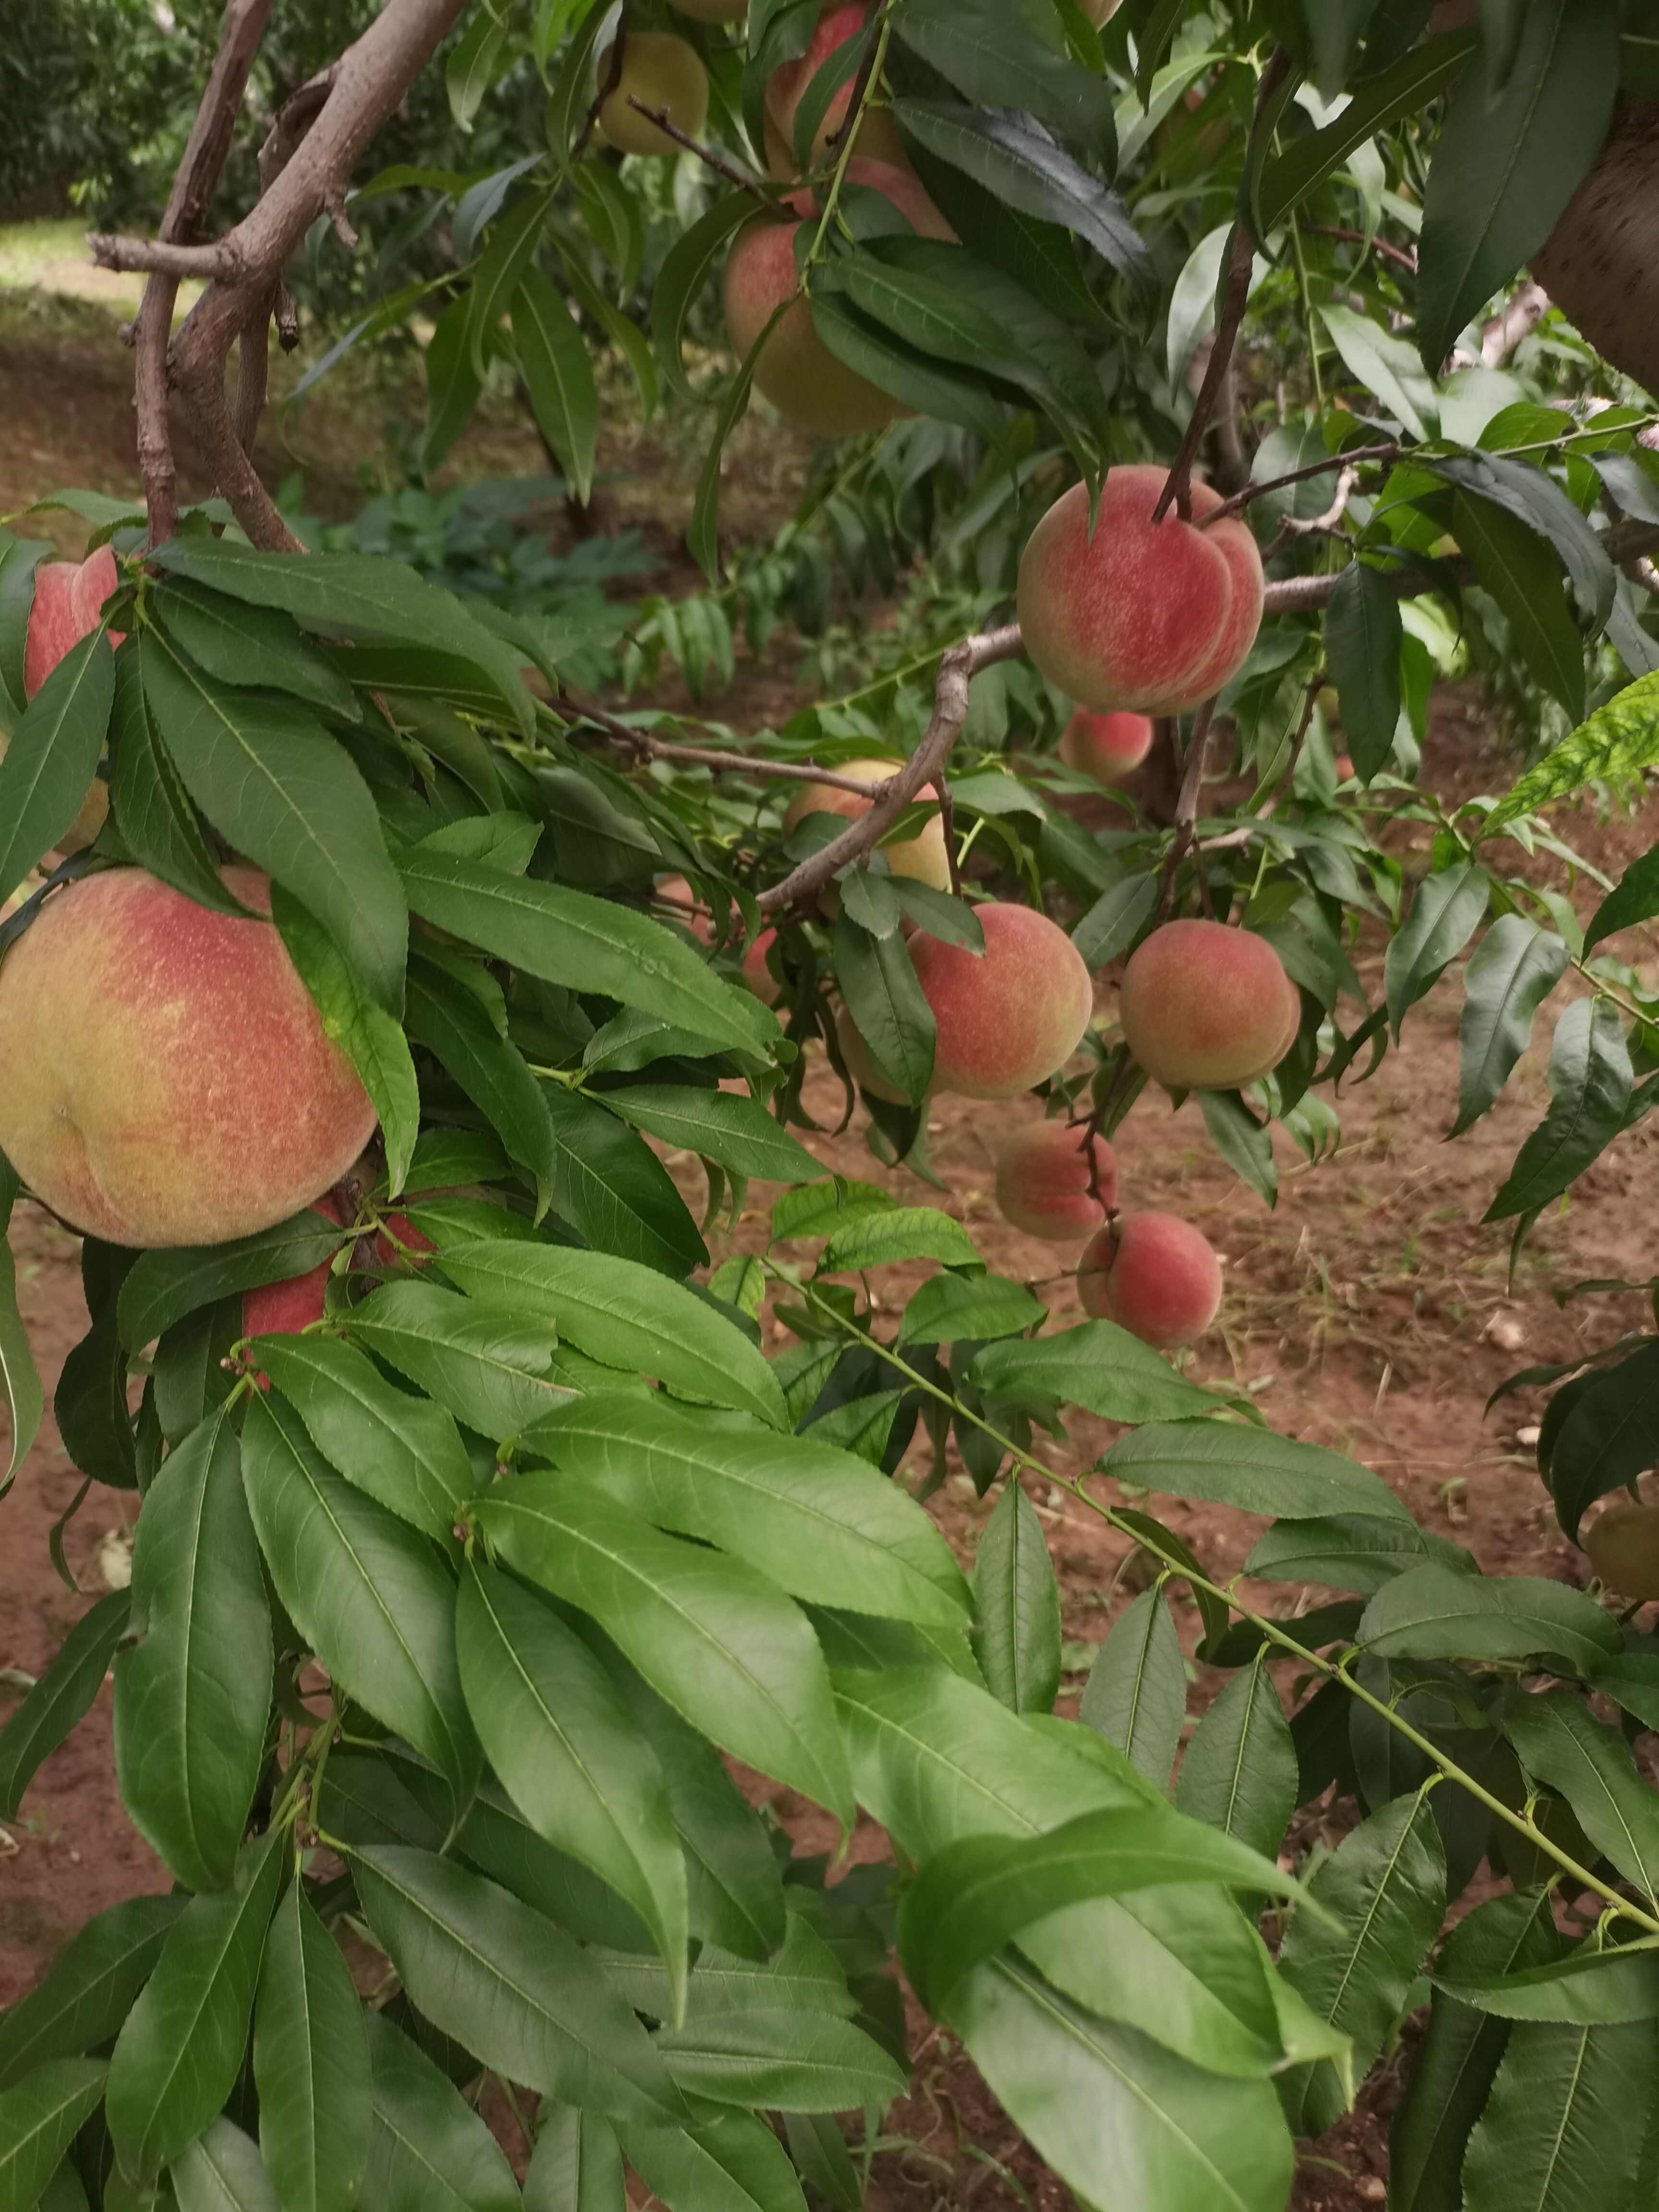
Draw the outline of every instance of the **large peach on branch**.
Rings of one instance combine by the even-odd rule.
[[[885,1103],[904,1105],[911,1104],[908,1094],[891,1083],[878,1068],[863,1036],[853,1019],[848,1009],[843,1006],[836,1010],[835,1030],[841,1056],[849,1075],[860,1090]]]
[[[1608,1506],[1590,1523],[1581,1541],[1603,1583],[1621,1596],[1643,1603],[1659,1598],[1659,1507],[1627,1499]]]
[[[299,1275],[247,1290],[242,1296],[242,1329],[245,1336],[301,1333],[324,1317],[327,1284],[334,1265],[331,1258]],[[343,1225],[340,1206],[331,1193],[325,1193],[310,1209],[337,1226]]]
[[[1267,1074],[1291,1049],[1301,1024],[1301,1000],[1273,946],[1259,935],[1210,921],[1187,919],[1169,922],[1152,933],[1130,957],[1120,985],[1119,1015],[1130,1051],[1146,1073],[1171,1089],[1232,1089]]]
[[[1078,1273],[1079,1294],[1085,1310],[1097,1318],[1109,1320],[1158,1349],[1174,1349],[1191,1345],[1209,1328],[1219,1310],[1224,1289],[1219,1257],[1198,1230],[1178,1217],[1149,1211],[1103,1226],[1085,1247]]]
[[[350,1168],[374,1127],[374,1112],[349,1060],[326,1036],[315,1006],[270,922],[206,910],[138,868],[118,868],[88,876],[52,896],[0,967],[0,1147],[32,1191],[76,1227],[118,1245],[142,1247],[218,1243],[269,1227],[313,1202]],[[234,866],[223,872],[227,886],[257,917],[269,913],[269,884],[256,870]]]
[[[684,136],[696,138],[707,121],[709,96],[708,75],[699,54],[686,40],[668,33],[636,31],[628,34],[618,82],[600,103],[599,127],[606,142],[618,151],[645,156],[678,155],[681,144],[641,110],[662,112]],[[609,82],[614,47],[607,46],[598,63],[599,85]]]
[[[892,874],[914,879],[945,891],[951,888],[949,861],[941,818],[934,813],[915,836],[888,843],[880,848]],[[833,785],[807,784],[801,786],[785,812],[785,832],[791,832],[812,814],[828,814],[854,820],[868,811],[873,799]],[[852,761],[838,766],[837,774],[875,786],[891,778],[904,765],[901,760],[870,758]],[[937,787],[928,783],[916,793],[917,803],[938,805]]]
[[[1121,775],[1139,767],[1149,753],[1154,735],[1152,720],[1144,714],[1126,711],[1098,712],[1079,707],[1067,721],[1057,752],[1066,766],[1104,785],[1113,785]]]
[[[1110,1144],[1062,1121],[1048,1120],[1021,1131],[1000,1150],[996,1162],[995,1194],[1000,1210],[1010,1224],[1034,1237],[1059,1243],[1085,1236],[1100,1227],[1115,1200],[1118,1176],[1117,1159]]]
[[[1094,996],[1089,971],[1066,933],[1040,912],[1024,906],[991,902],[975,909],[986,939],[983,955],[919,932],[911,940],[912,960],[937,1026],[934,1088],[971,1097],[994,1099],[1017,1096],[1057,1073],[1077,1048],[1091,1019]]]
[[[1155,524],[1151,517],[1168,477],[1163,467],[1134,464],[1109,470],[1092,532],[1087,486],[1078,484],[1063,495],[1039,521],[1021,557],[1017,604],[1027,651],[1043,676],[1075,700],[1097,708],[1172,714],[1215,695],[1243,664],[1261,626],[1265,585],[1260,554],[1247,525],[1231,515],[1204,528],[1204,518],[1223,504],[1219,495],[1200,483],[1192,485],[1192,520],[1184,522],[1172,507]]]

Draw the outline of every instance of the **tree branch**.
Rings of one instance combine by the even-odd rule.
[[[1415,277],[1418,266],[1415,253],[1377,235],[1345,226],[1305,223],[1302,227],[1310,234],[1323,236],[1343,241],[1363,244]]]
[[[641,757],[666,760],[679,764],[707,768],[714,772],[825,785],[866,797],[885,789],[890,779],[874,784],[808,763],[776,762],[735,751],[707,749],[664,740],[633,726],[590,702],[561,692],[550,702],[554,712],[570,720],[588,723],[603,732],[612,742],[632,750]]]
[[[972,677],[994,665],[1021,656],[1024,642],[1017,624],[967,638],[942,656],[936,682],[934,712],[921,743],[900,771],[877,788],[872,805],[829,844],[759,896],[762,913],[773,915],[810,902],[846,866],[878,844],[920,790],[943,770],[966,720]]]
[[[1202,517],[1195,526],[1202,530],[1229,515],[1241,511],[1257,499],[1270,493],[1329,473],[1346,471],[1366,463],[1399,459],[1403,450],[1397,441],[1383,441],[1370,446],[1347,448],[1275,477],[1244,486]]]
[[[667,106],[653,106],[630,94],[626,103],[672,140],[693,155],[708,167],[733,186],[753,196],[769,209],[771,203],[757,179],[687,133],[674,122]]]

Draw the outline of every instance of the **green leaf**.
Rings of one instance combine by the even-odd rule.
[[[801,1790],[850,1826],[854,1802],[832,1711],[827,1672],[810,1626],[793,1602],[745,1565],[664,1534],[600,1496],[582,1493],[561,1476],[532,1474],[497,1486],[477,1506],[476,1522],[516,1570],[596,1620],[642,1674],[686,1719],[733,1755]]]
[[[1297,1912],[1280,1948],[1279,1971],[1317,2015],[1351,2039],[1355,2078],[1366,2074],[1395,2021],[1439,1929],[1446,1905],[1445,1862],[1439,1835],[1425,1799],[1407,1795],[1388,1804],[1350,1833],[1310,1877],[1309,1893],[1330,1918]],[[1289,2077],[1285,2088],[1285,2108],[1297,2133],[1317,2134],[1335,2123],[1350,2099],[1337,2067],[1324,2060]]]
[[[111,1591],[88,1609],[0,1732],[0,1818],[15,1819],[30,1780],[44,1759],[68,1736],[91,1706],[128,1625],[131,1600],[130,1590]]]
[[[554,1925],[489,1881],[428,1851],[378,1845],[349,1854],[364,1916],[420,2012],[488,2065],[516,2082],[615,2118],[678,2118],[683,2102],[651,2039],[586,1954]]]
[[[611,900],[520,876],[427,847],[401,854],[399,863],[410,907],[422,919],[546,981],[615,999],[740,1051],[769,1051],[778,1036],[775,1018],[748,993],[724,981],[665,927]]]
[[[1129,878],[1108,887],[1082,916],[1073,933],[1073,944],[1087,966],[1095,970],[1126,955],[1151,918],[1158,901],[1158,876],[1150,873]]]
[[[350,2212],[368,2166],[372,2118],[370,2063],[364,2010],[341,1952],[305,1898],[302,1882],[295,1881],[276,1916],[268,1936],[260,1972],[252,2043],[253,2071],[259,2098],[259,2142],[264,2162],[285,2212]]]
[[[1385,765],[1391,752],[1401,705],[1400,651],[1402,630],[1399,599],[1388,575],[1357,559],[1339,577],[1325,617],[1324,641],[1331,677],[1338,688],[1344,735],[1360,780],[1367,781]]]
[[[810,301],[812,328],[835,360],[914,412],[975,431],[990,443],[1001,433],[1005,407],[970,372],[957,370],[908,346],[899,333],[853,307],[848,298],[820,284]],[[847,879],[854,883],[872,881],[866,870],[854,870]]]
[[[763,2014],[814,2012],[842,2019],[852,2018],[860,2008],[835,1952],[800,1911],[790,1912],[782,1948],[776,1957],[758,1962],[705,1944],[688,1985],[686,2016],[725,2015],[745,2011]],[[603,1960],[607,1976],[639,2012],[660,2021],[667,2019],[672,1991],[666,1977],[656,1960],[641,1954],[611,1954]]]
[[[462,1684],[489,1762],[538,1835],[588,1866],[629,1903],[650,1929],[671,1978],[673,2014],[683,2009],[687,1950],[686,1875],[660,1765],[603,1669],[577,1635],[550,1608],[512,1579],[474,1561],[467,1569],[457,1611],[457,1645]]]
[[[1047,1320],[1048,1311],[1024,1285],[997,1275],[969,1278],[943,1272],[926,1281],[907,1303],[896,1340],[896,1345],[950,1343],[965,1340],[982,1343],[1021,1334]]]
[[[504,1299],[464,1299],[433,1283],[403,1280],[386,1284],[351,1310],[346,1320],[353,1335],[463,1423],[493,1441],[504,1441],[564,1401],[568,1393],[549,1375],[554,1352],[554,1331],[543,1321],[518,1315]]]
[[[197,903],[232,915],[246,911],[222,883],[217,864],[173,760],[151,717],[143,684],[143,635],[129,636],[116,655],[110,804],[116,827],[135,860]]]
[[[757,212],[750,194],[732,191],[716,202],[705,215],[673,240],[657,275],[651,301],[651,332],[655,352],[667,384],[680,399],[689,401],[696,397],[684,371],[683,339],[689,311],[702,290],[726,241]]]
[[[1103,1463],[1114,1478],[1168,1494],[1290,1519],[1322,1518],[1333,1514],[1355,1513],[1409,1523],[1408,1510],[1383,1481],[1353,1462],[1325,1449],[1231,1423],[1182,1421],[1168,1425],[1146,1427],[1117,1440]]]
[[[1459,1030],[1459,1115],[1448,1136],[1457,1137],[1491,1109],[1530,1041],[1535,1014],[1566,969],[1569,951],[1562,939],[1520,914],[1511,913],[1498,916],[1467,964],[1463,979],[1466,998]]]
[[[459,130],[468,133],[494,76],[508,38],[506,26],[487,13],[471,22],[447,56],[445,70],[446,89],[452,116]]]
[[[1221,1402],[1213,1394],[1177,1375],[1156,1352],[1113,1323],[1097,1320],[1048,1337],[994,1344],[976,1354],[965,1379],[990,1396],[1012,1399],[1054,1398],[1110,1420],[1128,1424],[1168,1420],[1184,1422],[1218,1409]]]
[[[176,1323],[204,1307],[246,1290],[289,1280],[329,1261],[350,1233],[309,1209],[251,1236],[217,1246],[153,1249],[141,1253],[124,1278],[116,1308],[121,1341],[129,1352],[140,1352]]]
[[[25,709],[24,671],[27,626],[36,590],[35,571],[42,561],[52,556],[55,550],[50,542],[18,538],[9,530],[0,529],[0,720],[9,732]]]
[[[748,404],[757,362],[789,303],[786,301],[779,302],[720,397],[712,432],[699,470],[690,523],[686,532],[686,545],[713,589],[720,586],[719,507],[724,449],[732,433]]]
[[[324,925],[375,999],[394,1014],[401,1009],[408,925],[404,898],[386,851],[373,796],[348,753],[299,702],[275,694],[229,690],[184,660],[157,632],[149,635],[141,665],[146,699],[192,799],[226,841],[283,885]]]
[[[455,297],[437,318],[424,356],[427,400],[425,435],[420,451],[421,467],[428,476],[440,466],[471,418],[482,389],[482,381],[472,367],[466,337],[471,310],[470,291]]]
[[[679,2028],[664,2028],[655,2039],[672,2075],[688,2094],[714,2102],[799,2112],[833,2112],[869,2106],[880,2110],[905,2092],[906,2075],[889,2053],[851,2021],[816,2012],[781,2009],[696,2014]]]
[[[297,1411],[316,1447],[334,1468],[397,1516],[441,1542],[447,1538],[475,1489],[473,1472],[454,1419],[441,1407],[391,1385],[365,1356],[345,1341],[320,1335],[285,1334],[255,1340],[250,1354],[254,1365]]]
[[[280,2212],[278,2202],[254,2142],[227,2118],[221,2116],[173,2162],[168,2173],[179,2212]]]
[[[43,1980],[0,2015],[0,2090],[12,2087],[33,2068],[50,2060],[76,2057],[113,2037],[155,1965],[166,1935],[186,1900],[177,1895],[134,1898],[112,1906],[88,1921],[55,1954]]]
[[[741,1332],[690,1291],[630,1261],[611,1255],[498,1240],[483,1240],[446,1248],[443,1268],[461,1290],[473,1296],[499,1299],[520,1314],[556,1325],[561,1340],[609,1365],[654,1376],[667,1388],[689,1397],[752,1413],[773,1428],[787,1426],[779,1383],[761,1353]]]
[[[1565,1009],[1556,1026],[1549,1067],[1551,1104],[1543,1122],[1528,1136],[1484,1219],[1492,1222],[1534,1213],[1565,1191],[1623,1128],[1633,1082],[1631,1059],[1617,1008],[1611,1000],[1599,998],[1578,1000]]]
[[[1659,848],[1654,848],[1634,860],[1597,908],[1584,931],[1583,951],[1586,955],[1607,937],[1652,918],[1659,910]]]
[[[335,1683],[409,1742],[444,1775],[461,1806],[477,1779],[479,1752],[461,1694],[453,1644],[454,1584],[434,1546],[328,1468],[288,1407],[256,1395],[248,1406],[243,1435],[244,1483],[256,1530],[279,1598]]]
[[[282,608],[313,633],[363,642],[375,641],[442,650],[466,660],[489,684],[507,720],[528,740],[535,730],[534,708],[514,653],[452,594],[422,581],[411,568],[387,558],[355,554],[273,554],[225,540],[191,537],[156,550],[151,557],[165,570],[255,605]]]
[[[489,2128],[438,2067],[383,2015],[371,2010],[366,2015],[372,2076],[373,2131],[360,2202],[379,2212],[518,2212],[520,2197],[509,2165]]]
[[[619,1505],[659,1527],[710,1543],[747,1562],[789,1594],[818,1603],[954,1628],[966,1624],[968,1587],[945,1540],[927,1515],[891,1481],[859,1460],[815,1438],[689,1413],[655,1395],[642,1397],[589,1392],[542,1421],[521,1439],[521,1452],[550,1459],[567,1476],[595,1486]]]
[[[777,1199],[771,1212],[774,1240],[790,1240],[826,1237],[859,1219],[894,1209],[896,1203],[888,1194],[873,1186],[836,1176],[830,1181],[787,1191]]]
[[[1659,1428],[1659,1345],[1650,1340],[1610,1368],[1590,1372],[1556,1395],[1539,1446],[1540,1467],[1556,1504],[1558,1519],[1564,1532],[1576,1543],[1584,1512],[1597,1498],[1631,1484],[1654,1462]]]
[[[1565,1690],[1534,1697],[1517,1689],[1506,1694],[1500,1710],[1501,1724],[1532,1780],[1556,1790],[1567,1800],[1591,1843],[1652,1900],[1659,1888],[1659,1800],[1639,1772],[1624,1736],[1593,1720],[1579,1698]]]
[[[1566,599],[1559,564],[1548,544],[1532,528],[1501,507],[1457,489],[1452,497],[1452,527],[1459,545],[1473,562],[1478,580],[1496,602],[1510,626],[1516,645],[1534,678],[1576,719],[1583,715],[1585,699],[1584,643]],[[1504,811],[1502,805],[1487,820],[1490,830]]]
[[[1041,1522],[1017,1477],[1010,1479],[977,1543],[974,1567],[974,1600],[979,1624],[973,1648],[991,1692],[1014,1712],[1052,1712],[1061,1672],[1061,1615],[1059,1587]]]
[[[8,1461],[0,1478],[0,1501],[3,1499],[38,1433],[44,1410],[42,1387],[17,1305],[15,1263],[4,1231],[21,1185],[15,1171],[0,1153],[0,1390],[3,1391],[11,1433]]]
[[[1652,2100],[1652,2082],[1659,2051],[1652,2022],[1589,2029],[1528,2022],[1514,2027],[1485,2111],[1471,2136],[1462,2175],[1465,2212],[1594,2212],[1599,2207],[1631,2202]]]
[[[953,1997],[965,1978],[1030,1925],[1069,1905],[1135,1890],[1186,1884],[1206,1884],[1289,1894],[1296,1886],[1272,1861],[1226,1835],[1156,1803],[1084,1814],[1039,1838],[969,1837],[928,1860],[902,1899],[897,1940],[907,1973],[922,2002],[933,2014],[949,2014]]]
[[[1247,1559],[1243,1571],[1249,1577],[1272,1582],[1320,1583],[1334,1589],[1371,1595],[1401,1574],[1431,1559],[1460,1571],[1474,1571],[1474,1562],[1462,1548],[1401,1520],[1348,1514],[1277,1523],[1262,1535]]]
[[[1571,5],[1571,0],[1544,0],[1529,7],[1514,62],[1500,90],[1490,57],[1482,50],[1449,101],[1436,145],[1425,197],[1418,302],[1419,346],[1431,374],[1437,374],[1466,322],[1545,243],[1603,145],[1619,82],[1619,21],[1616,9]]]
[[[468,356],[473,371],[481,380],[487,374],[489,356],[502,317],[514,300],[536,253],[552,201],[551,191],[530,192],[510,206],[491,228],[487,245],[473,272],[467,331]]]
[[[511,301],[511,322],[519,362],[537,423],[544,441],[571,481],[577,500],[585,506],[591,497],[599,414],[599,397],[587,349],[566,304],[550,283],[532,264],[526,267]]]
[[[1625,1949],[1603,1949],[1590,1939],[1564,1957],[1508,1971],[1453,1973],[1443,1962],[1433,1978],[1437,1988],[1465,2006],[1504,2020],[1556,2021],[1578,2026],[1615,2025],[1659,2017],[1659,1954],[1635,1945]]]
[[[1406,918],[1389,941],[1385,957],[1385,994],[1389,1019],[1397,1038],[1405,1012],[1427,994],[1449,964],[1464,947],[1486,914],[1492,886],[1485,872],[1465,861],[1424,878],[1418,887]]]
[[[124,2172],[140,2182],[150,2182],[198,2136],[222,2108],[241,2069],[262,1953],[288,1856],[282,1835],[271,1833],[242,1847],[234,1889],[192,1898],[169,1931],[157,1966],[120,2031],[110,2063],[106,2104],[109,2131]]]
[[[1522,775],[1486,820],[1488,834],[1598,780],[1618,781],[1635,775],[1659,758],[1659,673],[1640,677],[1620,691]],[[1598,909],[1587,945],[1607,932]]]
[[[957,1990],[948,2018],[1000,2102],[1049,2166],[1089,2202],[1156,2206],[1158,2212],[1281,2212],[1295,2166],[1292,2147],[1272,2087],[1264,2081],[1228,2081],[1194,2067],[1130,2028],[1089,2015],[1049,1986],[1018,1960],[998,1960],[981,1966]]]
[[[550,1202],[555,1168],[555,1140],[544,1092],[517,1047],[498,1031],[483,1005],[459,980],[418,960],[409,977],[407,1018],[410,1036],[432,1054],[500,1137],[510,1158],[526,1170],[536,1188],[538,1219]]]
[[[1563,562],[1583,612],[1598,631],[1606,623],[1613,603],[1616,579],[1609,555],[1573,498],[1541,468],[1500,453],[1470,452],[1425,455],[1423,465],[1436,475],[1515,518],[1548,542]]]
[[[827,1170],[756,1100],[744,1095],[670,1085],[652,1085],[608,1090],[604,1093],[605,1107],[661,1141],[715,1160],[732,1172],[761,1180],[794,1184],[822,1179]]]
[[[1432,435],[1437,418],[1437,400],[1432,381],[1421,372],[1414,348],[1404,339],[1394,337],[1378,323],[1344,305],[1327,303],[1318,311],[1346,367],[1363,388],[1375,394],[1413,437],[1421,441]]]
[[[1276,1859],[1297,1801],[1298,1762],[1288,1721],[1265,1662],[1264,1652],[1230,1681],[1206,1710],[1182,1759],[1174,1796],[1177,1808],[1233,1836],[1268,1859]]]
[[[222,1889],[232,1880],[264,1758],[273,1674],[270,1620],[258,1553],[242,1489],[237,1435],[222,1407],[166,1459],[143,1500],[134,1545],[131,1596],[133,1644],[118,1654],[114,1667],[114,1760],[123,1802],[132,1821],[186,1888]]]
[[[1104,79],[1079,67],[1036,35],[1017,12],[962,8],[956,0],[910,0],[895,18],[898,37],[975,106],[1017,110],[1036,118],[1058,137],[1099,156],[1109,169],[1115,165],[1116,136],[1112,90]]]
[[[1391,2191],[1398,2198],[1399,2212],[1461,2212],[1461,2172],[1468,2136],[1485,2105],[1510,2034],[1507,2024],[1455,2002],[1437,1987],[1428,2024],[1390,2134]],[[1535,1890],[1491,1899],[1476,1908],[1451,1934],[1440,1954],[1439,1974],[1464,1979],[1504,1974],[1554,1956],[1559,1943],[1546,1905]]]
[[[542,1091],[553,1134],[552,1195],[554,1210],[592,1246],[678,1279],[708,1261],[708,1252],[680,1194],[656,1153],[608,1109],[621,1094],[607,1091],[605,1103],[548,1083]],[[721,1097],[722,1105],[753,1103]],[[641,1090],[641,1098],[653,1098],[660,1094]]]
[[[915,1103],[924,1097],[933,1079],[936,1032],[933,1013],[921,989],[906,940],[899,932],[884,939],[872,935],[843,910],[837,917],[835,933],[836,978],[850,1018],[864,1041],[877,1070]]]
[[[833,1232],[819,1261],[819,1274],[849,1273],[919,1259],[936,1259],[949,1267],[981,1268],[984,1265],[966,1229],[937,1207],[902,1207],[855,1221]]]
[[[362,707],[353,690],[325,656],[310,644],[291,617],[278,609],[250,605],[179,579],[165,583],[149,600],[149,609],[173,643],[207,675],[231,686],[270,688],[290,694],[313,706],[354,721],[362,720]]]
[[[1092,1666],[1079,1708],[1079,1718],[1125,1753],[1131,1764],[1161,1791],[1166,1790],[1186,1710],[1186,1668],[1172,1620],[1158,1585],[1136,1597],[1109,1632]]]
[[[114,696],[114,666],[106,633],[100,628],[70,648],[28,703],[0,754],[0,904],[5,902],[40,859],[70,830],[88,796],[102,754]]]
[[[1378,1657],[1522,1659],[1536,1655],[1559,1656],[1571,1666],[1589,1670],[1620,1647],[1618,1623],[1584,1594],[1557,1582],[1519,1576],[1490,1579],[1431,1562],[1411,1569],[1386,1583],[1368,1603],[1357,1640]]]
[[[1238,1092],[1205,1089],[1198,1091],[1198,1101],[1207,1133],[1224,1159],[1270,1208],[1276,1205],[1279,1188],[1269,1125],[1255,1115]]]
[[[1291,140],[1285,150],[1267,164],[1258,189],[1256,235],[1264,237],[1280,225],[1286,215],[1370,137],[1395,120],[1427,105],[1462,72],[1475,42],[1473,30],[1458,29],[1417,44],[1388,69],[1358,84],[1341,112],[1322,128]]]
[[[0,2095],[0,2203],[10,2212],[33,2212],[82,2124],[95,2110],[104,2094],[107,2069],[101,2061],[74,2058],[52,2060],[35,2068]]]
[[[707,2117],[693,2130],[647,2129],[630,2124],[622,2131],[629,2163],[669,2212],[805,2212],[805,2198],[788,2156],[775,2134],[757,2116],[733,2112]],[[586,2199],[560,2200],[557,2212],[588,2212]],[[612,2212],[609,2200],[604,2200],[594,2212]],[[526,2194],[527,2212],[541,2212]],[[622,2212],[622,2197],[617,2195],[614,2212]]]

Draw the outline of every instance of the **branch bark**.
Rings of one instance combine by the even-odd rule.
[[[736,751],[708,749],[664,740],[629,725],[593,704],[561,692],[550,702],[554,712],[568,720],[588,724],[602,731],[611,742],[631,750],[638,756],[758,778],[825,785],[866,797],[886,788],[890,778],[877,785],[806,763],[775,762]]]

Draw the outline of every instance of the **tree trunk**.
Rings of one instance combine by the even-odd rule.
[[[1532,271],[1567,318],[1604,357],[1651,392],[1659,393],[1659,106],[1621,100],[1604,150],[1574,197],[1547,244],[1532,260]]]

